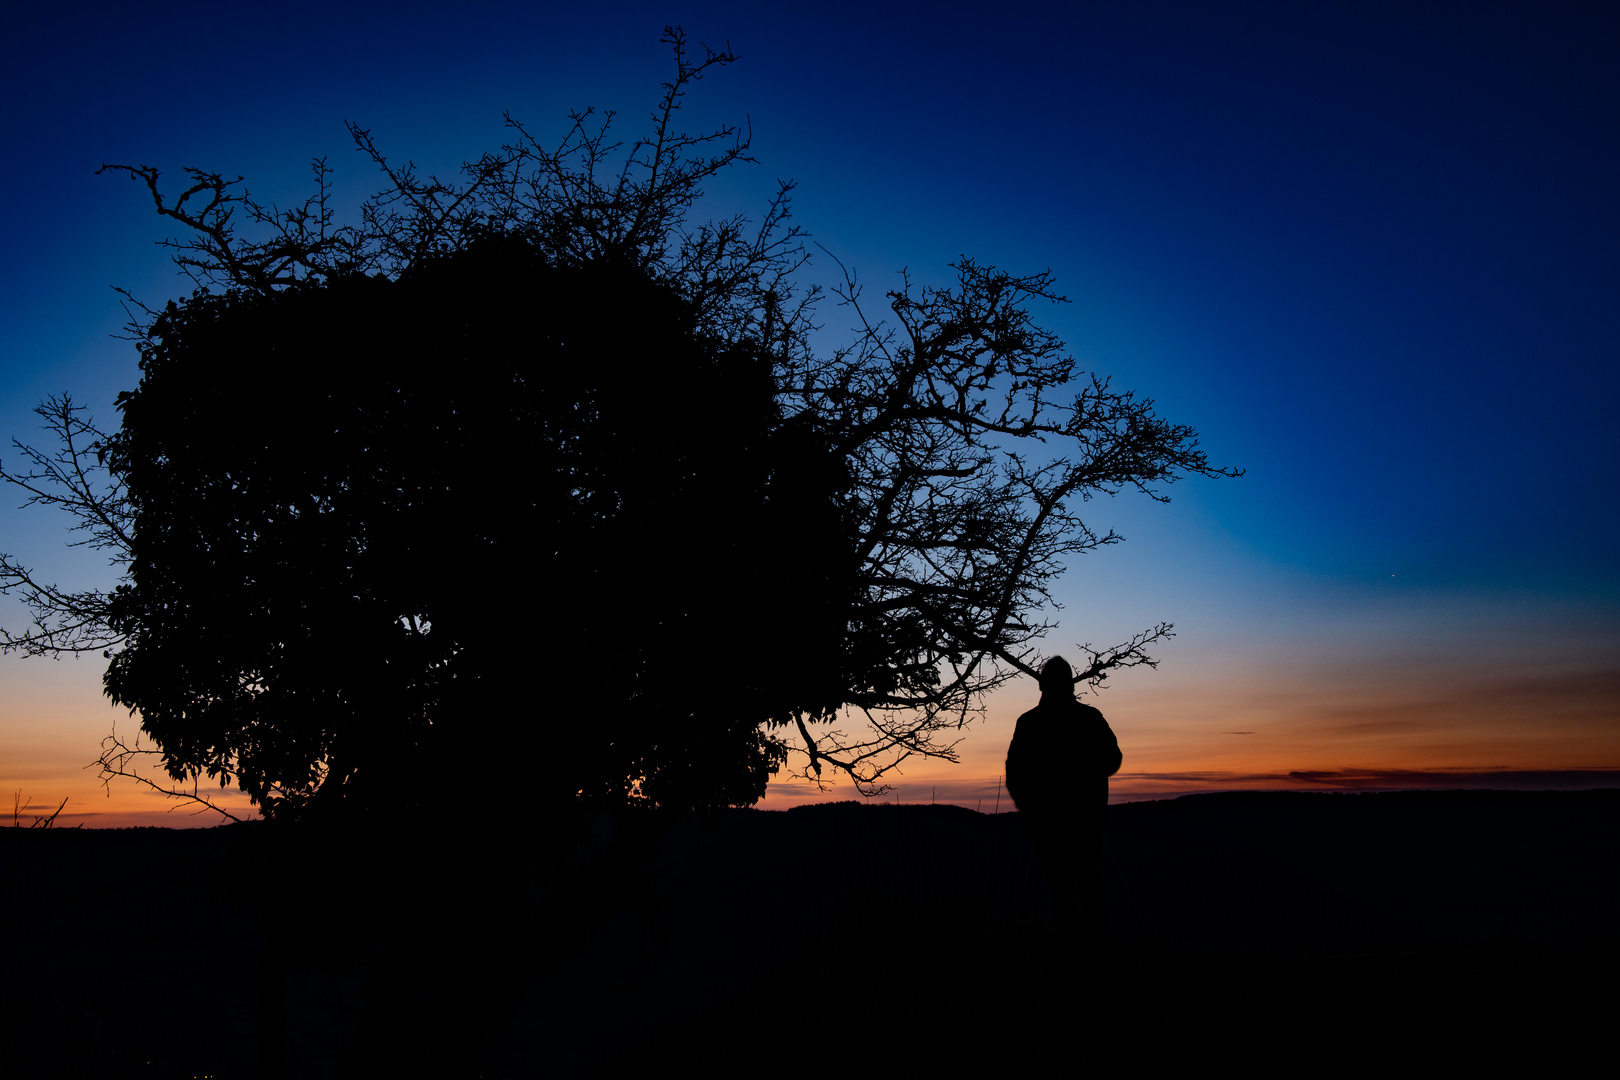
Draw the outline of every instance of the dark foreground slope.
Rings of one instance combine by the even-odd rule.
[[[1556,793],[1447,792],[1364,795],[1235,794],[1126,805],[1111,809],[1108,937],[1098,948],[1076,949],[1051,924],[1017,815],[987,816],[958,808],[838,804],[779,813],[733,812],[711,827],[689,822],[667,837],[654,864],[618,868],[544,907],[538,952],[517,946],[488,965],[526,964],[528,989],[465,1033],[465,1075],[558,1076],[695,1069],[713,1076],[933,1070],[949,1074],[1102,1063],[1145,1068],[1171,1060],[1270,1068],[1519,1057],[1550,1066],[1608,1028],[1620,942],[1620,792]],[[5,830],[0,840],[0,942],[6,975],[0,1035],[0,1076],[253,1075],[257,940],[254,922],[213,890],[226,832]],[[314,964],[291,980],[292,1075],[365,1074],[367,1062],[349,1038],[368,1002],[363,971],[322,975]]]
[[[616,1052],[612,1071],[690,1064],[741,1076],[753,1062],[799,1075],[836,1067],[864,1071],[1024,1071],[1098,1063],[1143,1068],[1172,1061],[1207,1068],[1219,1060],[1267,1068],[1531,1058],[1545,1067],[1606,1033],[1617,1001],[1614,980],[1620,947],[1620,791],[1578,793],[1453,792],[1344,795],[1234,793],[1112,807],[1105,877],[1111,927],[1101,947],[1076,949],[1053,928],[1018,815],[982,816],[956,807],[827,805],[778,814],[732,813],[712,836],[692,826],[667,844],[662,896],[641,915],[625,912],[611,952],[593,952],[541,984],[508,1030],[504,1061],[579,1070],[594,1063],[589,1048],[623,1046],[621,1028],[638,1028],[640,1042]],[[561,1029],[586,1038],[548,1044],[546,1032]]]

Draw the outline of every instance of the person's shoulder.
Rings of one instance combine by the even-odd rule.
[[[1015,724],[1015,730],[1017,725],[1022,725],[1026,723],[1033,724],[1039,722],[1043,715],[1039,706],[1026,711],[1019,716]]]
[[[1020,715],[1014,726],[1013,741],[1023,752],[1040,754],[1065,726],[1050,708],[1037,706]]]
[[[1075,703],[1077,709],[1084,718],[1089,719],[1101,720],[1106,723],[1106,720],[1101,711],[1094,707],[1077,700]]]

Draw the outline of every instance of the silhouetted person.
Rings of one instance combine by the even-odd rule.
[[[1018,719],[1006,762],[1006,786],[1020,812],[1050,892],[1054,916],[1060,928],[1094,940],[1101,937],[1105,918],[1098,860],[1106,822],[1108,779],[1120,767],[1121,755],[1115,735],[1099,710],[1075,700],[1073,671],[1067,661],[1056,656],[1046,663],[1040,674],[1041,702]]]

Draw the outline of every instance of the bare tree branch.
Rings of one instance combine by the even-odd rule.
[[[97,761],[86,767],[98,767],[100,780],[109,793],[112,779],[125,778],[176,801],[169,809],[170,813],[190,803],[194,814],[214,812],[231,821],[245,820],[200,793],[200,775],[192,773],[189,790],[171,777],[164,783],[154,781],[140,769],[142,762],[157,759],[153,763],[162,766],[166,759],[163,750],[142,745],[138,733],[132,746],[119,737],[116,728],[102,742],[102,752]],[[226,782],[222,776],[221,787]]]
[[[66,394],[49,398],[34,410],[58,445],[48,451],[12,440],[24,463],[21,469],[8,471],[0,461],[0,479],[26,494],[20,508],[43,506],[65,511],[72,520],[70,531],[81,535],[69,545],[107,553],[112,566],[124,570],[130,559],[132,515],[122,482],[108,471],[102,458],[107,437]],[[69,590],[44,580],[10,554],[0,554],[0,593],[16,593],[33,616],[33,625],[23,632],[0,628],[0,653],[15,651],[28,656],[56,656],[106,650],[118,646],[123,636],[111,626],[108,590]]]

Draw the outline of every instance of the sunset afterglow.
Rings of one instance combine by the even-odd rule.
[[[696,218],[762,215],[777,177],[796,179],[792,219],[813,235],[807,281],[836,285],[841,261],[876,299],[906,270],[928,285],[964,254],[1020,274],[1050,269],[1070,303],[1032,309],[1086,368],[1154,401],[1160,417],[1195,428],[1212,464],[1247,469],[1244,478],[1177,482],[1162,504],[1129,490],[1076,507],[1092,529],[1126,539],[1073,560],[1057,584],[1044,651],[1080,660],[1079,643],[1105,648],[1161,621],[1176,625],[1154,668],[1119,671],[1086,700],[1107,715],[1124,752],[1113,801],[1233,789],[1570,788],[1620,786],[1620,590],[1613,403],[1620,398],[1620,216],[1613,31],[1569,9],[1376,6],[1135,4],[947,12],[881,5],[803,18],[753,5],[702,5],[682,16],[692,40],[731,44],[740,62],[704,80],[687,103],[693,129],[747,122],[759,161],[712,185]],[[175,233],[129,179],[94,173],[103,162],[152,163],[178,188],[187,165],[242,176],[257,197],[289,206],[307,195],[310,158],[326,157],[344,209],[379,185],[342,124],[359,123],[399,162],[446,175],[507,138],[506,111],[551,140],[572,108],[618,109],[629,140],[667,73],[663,7],[622,3],[598,10],[498,9],[466,20],[386,18],[316,7],[262,23],[241,11],[159,22],[132,8],[88,21],[46,8],[16,13],[6,84],[13,168],[0,180],[7,254],[0,333],[0,437],[41,442],[34,405],[64,391],[116,427],[115,396],[141,378],[114,286],[157,308],[193,289],[154,242]],[[28,797],[21,824],[68,800],[57,824],[201,826],[221,820],[122,778],[103,789],[94,762],[109,731],[134,738],[140,719],[108,704],[100,654],[59,660],[0,656],[0,793]],[[1001,770],[1015,720],[1038,696],[1022,677],[993,694],[961,733],[960,762],[906,761],[883,799],[1008,810]],[[108,588],[118,573],[66,531],[67,519],[9,489],[0,503],[0,549],[66,587]],[[668,642],[693,651],[694,694],[726,695],[724,643]],[[783,774],[761,807],[859,797],[846,779],[820,787]],[[479,784],[517,781],[447,764],[447,776],[413,778],[477,807]],[[739,594],[739,633],[770,634],[772,597]],[[455,566],[471,588],[497,591],[526,566]],[[851,315],[829,300],[817,316],[828,348],[843,340]],[[198,792],[248,816],[245,797],[203,780]],[[0,596],[0,625],[26,626],[26,608]]]

